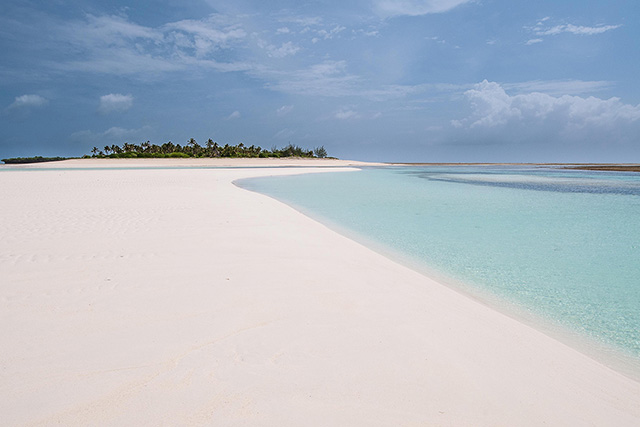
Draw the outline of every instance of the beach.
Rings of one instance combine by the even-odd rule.
[[[239,188],[232,182],[249,177],[334,171],[356,172],[365,163],[334,160],[235,159],[107,160],[68,160],[0,171],[0,272],[0,364],[0,409],[4,425],[222,425],[226,426],[369,425],[602,425],[640,425],[640,384],[537,330],[387,258],[268,197]]]

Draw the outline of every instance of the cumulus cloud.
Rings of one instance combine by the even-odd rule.
[[[460,5],[470,2],[472,0],[377,0],[373,2],[376,13],[383,17],[391,17],[404,15],[413,16],[446,12]]]
[[[532,92],[510,96],[500,84],[485,80],[464,93],[471,106],[471,114],[464,119],[452,121],[454,127],[480,133],[499,135],[504,138],[555,140],[559,142],[566,141],[590,140],[597,138],[607,141],[626,140],[640,132],[640,105],[635,106],[623,103],[619,98],[601,99],[593,96],[585,97],[567,95],[555,96],[538,92]]]
[[[123,112],[130,109],[133,105],[133,96],[129,94],[125,95],[121,94],[112,94],[105,95],[100,97],[100,102],[98,110],[101,114],[107,114],[115,112]]]
[[[605,100],[591,96],[586,98],[567,95],[556,97],[544,93],[536,92],[511,96],[506,93],[502,86],[494,82],[489,82],[485,80],[477,85],[472,89],[465,92],[473,107],[475,116],[471,121],[471,126],[497,126],[513,120],[541,120],[560,117],[568,124],[582,126],[591,123],[610,124],[615,121],[635,121],[640,119],[640,106],[634,106],[622,103],[619,98],[612,98]]]
[[[36,107],[41,107],[47,105],[49,101],[45,98],[39,95],[33,94],[27,94],[15,97],[15,101],[6,108],[9,110],[26,109]]]

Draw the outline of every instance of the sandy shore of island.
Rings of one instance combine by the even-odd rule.
[[[56,162],[55,167],[79,167],[75,170],[46,170],[52,163],[0,174],[0,410],[3,425],[187,425],[264,426],[570,425],[634,426],[640,425],[640,384],[553,339],[338,234],[276,200],[235,187],[233,181],[244,177],[338,170],[313,167],[319,163],[259,163],[271,166],[309,166],[276,168],[83,170],[84,166],[98,167],[95,161]],[[259,166],[251,161],[218,166]],[[177,165],[160,162],[142,162],[147,166]],[[359,165],[337,162],[328,166]]]
[[[367,166],[384,166],[386,163],[378,163],[336,159],[332,158],[294,158],[288,157],[286,158],[159,158],[121,159],[99,158],[75,159],[48,162],[4,165],[0,167],[18,169],[53,168],[134,168],[147,167],[151,168],[166,167],[175,168],[192,167],[196,168],[217,167],[299,167],[306,166],[320,168],[328,167]]]

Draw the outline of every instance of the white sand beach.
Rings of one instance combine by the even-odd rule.
[[[246,177],[345,170],[363,163],[332,160],[175,160],[77,160],[21,167],[29,171],[0,172],[0,425],[129,426],[187,425],[239,426],[640,426],[640,384],[540,332],[346,238],[276,200],[238,188],[232,181]],[[103,169],[115,166],[254,166],[219,169]],[[262,168],[266,166],[306,166],[302,168]],[[42,170],[53,167],[77,170]]]

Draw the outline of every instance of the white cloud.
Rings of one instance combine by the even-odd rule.
[[[147,40],[159,42],[163,37],[162,33],[155,29],[143,26],[130,22],[123,17],[110,15],[100,16],[96,16],[88,14],[85,21],[79,21],[70,23],[65,26],[67,35],[86,45],[91,45],[97,43],[110,43],[121,45],[125,43],[125,40]]]
[[[390,17],[406,15],[411,16],[417,16],[421,15],[446,12],[456,7],[471,1],[472,0],[374,0],[374,9],[379,16],[386,17]]]
[[[292,111],[293,107],[293,105],[284,105],[277,109],[276,112],[278,116],[284,116],[288,114]]]
[[[133,105],[133,96],[129,94],[128,95],[118,94],[109,94],[100,97],[100,103],[98,109],[99,113],[106,114],[114,112],[123,112],[130,109]]]
[[[56,68],[66,71],[81,71],[123,75],[139,75],[147,79],[163,72],[184,70],[196,66],[222,72],[244,70],[252,66],[235,60],[235,54],[229,54],[231,48],[235,48],[246,40],[247,34],[235,18],[217,15],[211,15],[200,20],[183,20],[156,27],[148,27],[136,24],[123,17],[115,16],[99,16],[87,15],[84,20],[68,22],[51,28],[55,38],[75,50],[84,52],[80,58],[69,61],[56,61],[51,64]]]
[[[341,120],[357,119],[362,117],[359,113],[351,109],[345,108],[341,108],[341,109],[337,111],[334,115],[335,118]]]
[[[375,101],[384,101],[403,98],[429,92],[430,103],[434,98],[449,99],[452,93],[460,93],[474,85],[468,84],[461,85],[451,84],[386,85],[374,86],[368,86],[366,81],[357,75],[351,74],[347,71],[347,61],[338,61],[326,60],[306,68],[290,71],[267,68],[259,68],[249,71],[250,75],[266,81],[265,87],[269,89],[290,94],[311,96],[342,97],[346,96],[364,98]]]
[[[381,34],[379,29],[370,27],[371,28],[365,29],[355,29],[351,32],[355,35],[362,35],[368,37],[377,37]]]
[[[269,57],[278,58],[283,58],[287,56],[291,56],[296,54],[301,48],[291,42],[282,43],[280,47],[268,44],[261,40],[258,42],[258,46],[266,51]]]
[[[591,96],[583,97],[567,95],[553,96],[538,92],[510,95],[498,83],[485,81],[464,93],[470,104],[472,114],[461,120],[452,121],[452,126],[468,130],[473,133],[491,132],[497,138],[508,138],[558,142],[588,140],[599,138],[603,141],[612,141],[628,139],[640,131],[640,105],[635,106],[623,103],[619,98],[602,99]]]
[[[217,50],[225,48],[231,44],[245,38],[247,34],[244,29],[237,24],[228,24],[227,19],[217,15],[211,15],[207,18],[202,20],[183,20],[165,25],[163,29],[170,32],[168,33],[178,42],[175,44],[193,48],[197,57],[203,57]]]
[[[226,120],[233,120],[238,119],[241,117],[241,113],[237,110],[233,112],[228,116],[227,115]]]
[[[432,102],[437,99],[449,99],[453,93],[458,94],[474,85],[466,84],[462,85],[454,84],[441,84],[396,85],[387,85],[378,87],[375,89],[366,89],[354,88],[352,95],[358,95],[376,101],[386,101],[386,100],[403,98],[420,94],[429,93],[428,98],[422,100],[419,102]]]
[[[287,27],[281,27],[283,28],[279,28],[276,30],[276,34],[289,34],[291,32],[289,28]]]
[[[282,92],[301,95],[322,96],[328,96],[332,97],[349,95],[354,93],[354,87],[359,80],[356,76],[346,73],[346,61],[333,61],[327,60],[304,69],[287,72],[288,71],[261,70],[255,74],[270,81],[265,87]]]
[[[337,25],[328,31],[323,29],[316,31],[316,34],[320,37],[326,40],[332,39],[337,35],[346,29],[346,27]]]
[[[592,96],[552,95],[536,92],[513,94],[498,83],[484,81],[465,92],[464,105],[460,105],[460,111],[466,111],[459,120],[451,120],[449,126],[440,131],[434,131],[433,142],[459,150],[458,155],[470,154],[476,161],[480,158],[490,161],[502,161],[619,162],[637,155],[640,130],[640,105],[629,105],[616,98],[605,99]]]
[[[537,22],[534,27],[526,27],[524,28],[532,33],[537,37],[532,38],[526,42],[526,45],[530,45],[542,42],[544,36],[553,36],[565,33],[577,35],[595,35],[604,33],[621,27],[623,25],[608,25],[586,26],[579,26],[572,24],[567,24],[549,25],[550,17],[545,17]]]
[[[14,102],[7,107],[8,111],[9,110],[25,109],[35,107],[41,107],[47,105],[49,101],[45,98],[39,95],[33,94],[25,94],[14,98]]]
[[[549,28],[544,29],[539,27],[536,29],[535,34],[542,36],[547,35],[556,35],[562,33],[570,33],[580,35],[594,35],[603,33],[621,27],[621,25],[604,25],[593,27],[581,26],[577,26],[570,24],[566,24],[562,25],[559,25]]]
[[[530,81],[514,83],[506,83],[501,86],[506,90],[518,93],[540,92],[555,96],[570,95],[578,95],[595,92],[611,88],[614,83],[607,81],[594,81],[572,80],[548,80],[544,81],[538,80]]]
[[[313,17],[305,16],[288,16],[279,18],[279,21],[282,22],[292,23],[304,27],[308,27],[317,26],[324,22],[322,18],[317,16]]]

